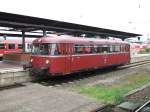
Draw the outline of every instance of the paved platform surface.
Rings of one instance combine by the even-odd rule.
[[[0,70],[7,69],[11,69],[22,68],[22,66],[18,64],[7,63],[2,61],[0,61]]]
[[[37,84],[32,84],[30,85],[24,86],[22,87],[5,90],[0,91],[0,112],[90,112],[94,109],[98,108],[99,107],[104,105],[97,103],[93,100],[85,96],[65,90],[62,90],[48,87]]]

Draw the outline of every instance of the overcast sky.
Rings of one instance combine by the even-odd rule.
[[[150,33],[150,12],[149,14],[150,6],[150,0],[1,0],[1,2],[0,11],[13,13],[32,16],[44,18],[57,20],[75,23],[93,26],[104,28],[113,29],[123,31],[127,31],[135,33],[147,34]]]

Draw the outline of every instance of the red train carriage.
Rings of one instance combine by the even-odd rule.
[[[21,42],[14,40],[3,40],[1,41],[0,42],[0,57],[1,57],[5,54],[14,53],[18,53],[22,52],[22,46]]]
[[[92,69],[97,69],[109,66],[115,66],[122,65],[126,64],[130,62],[130,52],[129,48],[130,48],[128,43],[123,41],[116,41],[101,39],[78,38],[76,37],[59,37],[54,36],[56,37],[45,37],[38,39],[36,39],[33,43],[33,48],[32,52],[33,54],[31,57],[31,71],[35,72],[35,73],[39,74],[41,73],[46,75],[46,72],[52,76],[60,75],[64,75],[76,72],[81,71]]]
[[[0,57],[3,57],[4,54],[15,53],[21,53],[22,51],[22,41],[18,40],[4,40],[0,41]],[[25,44],[25,50],[27,53],[31,53],[33,39],[26,39]]]

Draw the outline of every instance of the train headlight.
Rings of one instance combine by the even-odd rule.
[[[46,60],[45,63],[48,64],[49,64],[49,60]]]
[[[33,59],[30,59],[30,62],[33,62]]]

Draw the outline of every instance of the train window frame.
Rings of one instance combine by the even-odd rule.
[[[92,44],[88,45],[90,44],[75,44],[74,47],[74,54],[92,54],[96,53],[95,46]],[[80,51],[77,51],[78,50]]]
[[[125,52],[129,52],[130,50],[130,45],[125,45]]]
[[[110,49],[109,45],[102,45],[102,53],[107,54],[105,53],[110,53]]]
[[[71,54],[71,49],[69,47],[70,44],[68,43],[59,43],[58,48],[59,46],[59,51],[61,55],[67,55]]]
[[[22,44],[18,44],[18,49],[22,49],[23,48]]]
[[[97,45],[97,52],[95,53],[102,53],[102,45]]]
[[[74,54],[87,54],[85,51],[86,45],[82,44],[75,44],[74,47]],[[81,49],[82,49],[82,50],[81,51]]]
[[[90,44],[91,51],[91,55],[92,54],[96,53],[95,47],[97,47],[92,44]]]
[[[31,46],[29,45],[32,45],[28,43],[27,45],[27,49],[31,49]]]
[[[33,55],[43,55],[52,56],[61,55],[60,48],[59,44],[58,46],[59,43],[43,43],[41,44],[33,44],[33,46],[32,50],[31,50]],[[57,53],[56,51],[56,46],[58,51]]]
[[[121,52],[126,52],[125,49],[125,45],[121,45]]]
[[[110,49],[110,53],[113,53],[114,52],[113,45],[109,45]]]
[[[92,53],[98,53],[98,46],[96,45],[95,44],[93,48],[94,52]]]
[[[102,44],[101,45],[97,45],[96,48],[96,53],[101,54],[106,53],[104,54],[109,53],[110,53],[110,45],[106,45]],[[104,48],[107,48],[107,50],[104,50]]]
[[[59,55],[61,55],[60,49],[60,45],[59,44],[61,43],[52,43],[50,44],[51,46],[50,50],[51,48],[50,55],[54,56]]]
[[[114,53],[116,52],[115,47],[115,45],[112,45],[113,54]]]
[[[9,43],[8,45],[8,49],[12,50],[16,49],[16,45],[13,43]]]
[[[115,45],[115,52],[121,52],[121,48],[120,45]]]
[[[92,52],[92,48],[91,47],[93,46],[89,45],[85,45],[83,49],[84,49],[84,53],[87,54],[91,54]]]
[[[0,49],[5,49],[5,44],[1,43],[0,44]]]

